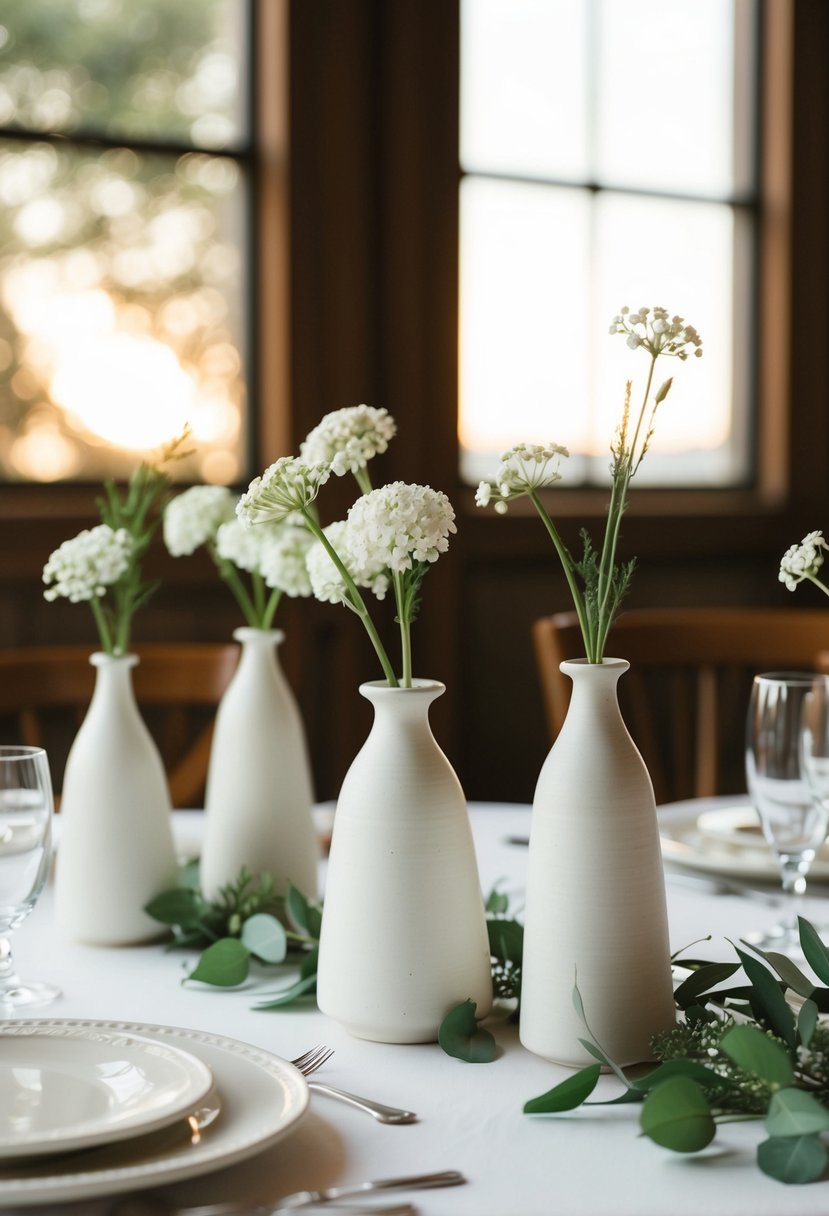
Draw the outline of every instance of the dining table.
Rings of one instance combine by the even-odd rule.
[[[63,1176],[58,1162],[40,1166],[28,1184],[12,1161],[0,1161],[0,1206],[5,1212],[111,1214],[126,1192],[162,1196],[173,1207],[229,1202],[244,1208],[276,1202],[288,1193],[369,1179],[447,1170],[461,1171],[464,1185],[398,1193],[425,1216],[779,1216],[829,1212],[829,1181],[789,1187],[761,1173],[754,1159],[763,1124],[743,1121],[721,1125],[711,1146],[696,1155],[671,1153],[640,1134],[636,1105],[592,1105],[564,1115],[527,1116],[523,1104],[568,1077],[569,1071],[522,1048],[517,1025],[504,1012],[487,1019],[498,1047],[492,1063],[469,1064],[446,1054],[437,1043],[399,1045],[360,1040],[318,1011],[313,998],[267,1011],[252,1006],[290,982],[284,968],[258,966],[240,987],[221,989],[186,979],[198,955],[192,950],[170,949],[164,940],[122,948],[87,945],[69,939],[55,916],[50,882],[29,917],[13,935],[16,963],[23,978],[47,980],[61,988],[60,998],[25,1015],[44,1025],[70,1018],[146,1029],[164,1027],[197,1056],[203,1043],[230,1044],[232,1103],[212,1127],[204,1127],[200,1145],[176,1146],[182,1176],[142,1169],[140,1154],[131,1173],[113,1175],[112,1186],[72,1183],[84,1170]],[[707,811],[746,811],[746,799],[719,798],[660,807],[671,949],[676,951],[696,941],[693,953],[716,960],[734,960],[733,944],[779,919],[782,900],[770,860],[761,857],[751,869],[728,857],[729,843],[694,853],[693,827]],[[289,1062],[319,1044],[333,1051],[314,1079],[418,1113],[416,1122],[390,1126],[321,1093],[303,1094],[296,1115],[273,1142],[258,1144],[255,1122],[236,1140],[237,1149],[223,1154],[220,1145],[245,1123],[245,1070],[272,1056]],[[524,805],[473,803],[469,808],[483,894],[495,887],[509,898],[510,915],[522,918],[532,808]],[[200,810],[173,813],[175,843],[182,859],[198,856],[204,817]],[[829,919],[828,888],[814,887],[806,909],[816,923]],[[620,1090],[613,1075],[602,1075],[595,1098],[611,1098]],[[361,1200],[360,1213],[389,1200],[388,1196]],[[315,808],[321,826],[330,820],[331,806]],[[324,892],[325,857],[319,879]],[[238,1051],[238,1076],[231,1064]]]

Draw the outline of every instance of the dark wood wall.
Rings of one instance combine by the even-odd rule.
[[[414,640],[416,672],[446,682],[448,691],[433,710],[434,727],[472,799],[528,800],[548,743],[528,633],[534,617],[568,607],[566,587],[539,521],[518,509],[504,519],[475,510],[472,491],[458,484],[456,418],[458,8],[443,0],[287,0],[290,173],[289,365],[261,375],[261,467],[277,456],[281,434],[295,446],[325,411],[362,402],[387,407],[398,420],[399,436],[374,470],[375,478],[426,482],[449,493],[458,513],[458,533],[449,552],[429,574]],[[780,553],[809,529],[829,526],[829,356],[827,227],[829,6],[822,0],[770,0],[763,10],[772,27],[765,72],[771,85],[764,165],[763,270],[757,289],[762,338],[758,478],[753,486],[729,493],[637,491],[623,530],[622,550],[640,559],[630,606],[744,603],[815,606],[820,593],[804,586],[794,600],[776,580]],[[370,712],[355,690],[360,680],[378,678],[375,658],[356,621],[344,608],[293,602],[284,606],[285,664],[305,715],[320,797],[334,797],[348,763],[368,729]],[[91,519],[92,491],[79,488],[0,487],[0,645],[94,638],[86,609],[42,601],[39,574],[51,548]],[[156,550],[150,562],[164,584],[136,625],[141,639],[225,639],[238,621],[206,558],[172,561]],[[573,545],[583,524],[598,531],[605,494],[572,492],[555,497],[564,540]],[[353,493],[345,480],[326,487],[322,507],[327,520],[343,515]],[[277,32],[265,22],[258,56],[264,65],[284,52]],[[290,383],[288,420],[277,372]],[[391,610],[386,606],[383,629],[392,638]],[[264,344],[274,316],[262,320]]]

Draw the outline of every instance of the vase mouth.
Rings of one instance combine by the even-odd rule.
[[[280,643],[284,640],[285,636],[284,632],[280,629],[270,628],[261,628],[247,625],[238,627],[233,630],[233,638],[238,641],[245,641],[259,639],[266,639],[272,642]]]
[[[434,696],[441,695],[445,690],[445,684],[436,680],[420,678],[413,678],[411,687],[398,686],[394,687],[390,686],[387,680],[380,680],[365,682],[359,686],[359,692],[363,695],[369,697],[386,694],[394,695],[399,694],[419,694],[428,693]]]
[[[559,665],[561,672],[566,672],[572,669],[584,669],[609,670],[621,673],[629,669],[630,665],[629,661],[621,658],[609,657],[603,658],[599,663],[592,663],[583,657],[565,660]]]
[[[139,655],[132,653],[127,653],[120,655],[116,655],[103,651],[95,651],[89,657],[89,663],[95,667],[99,667],[114,664],[121,664],[131,667],[137,665],[140,661]]]

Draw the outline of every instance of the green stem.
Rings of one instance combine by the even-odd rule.
[[[829,588],[826,587],[822,581],[813,575],[807,573],[804,577],[815,585],[829,597]]]
[[[369,472],[367,466],[363,466],[354,472],[354,476],[363,495],[369,494],[373,488]]]
[[[108,624],[99,597],[95,596],[89,601],[92,610],[96,625],[104,652],[108,654],[113,654],[113,646],[112,639]]]
[[[259,572],[255,570],[251,572],[251,583],[253,591],[253,598],[258,620],[261,621],[265,610],[265,585],[264,580]]]
[[[397,570],[392,575],[401,639],[402,669],[402,686],[406,688],[412,688],[411,621],[410,623],[409,601],[404,584],[404,575]]]
[[[311,532],[322,544],[343,580],[353,608],[361,618],[383,669],[386,678],[390,687],[399,687],[398,682],[391,664],[364,601],[354,580],[314,517],[307,509],[303,509],[302,514]]]
[[[278,606],[281,600],[283,592],[278,588],[274,588],[266,604],[262,614],[262,629],[268,629],[272,628],[274,617]]]
[[[587,660],[592,663],[600,661],[594,657],[595,649],[582,595],[574,576],[571,559],[549,515],[543,506],[535,490],[530,489],[529,496],[548,532],[560,559],[571,593],[585,645]]]
[[[637,461],[635,466],[633,463],[637,443],[648,400],[655,368],[655,366],[658,355],[652,354],[646,382],[645,391],[636,426],[632,442],[630,446],[630,466],[635,469],[638,465]]]

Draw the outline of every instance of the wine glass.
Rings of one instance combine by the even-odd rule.
[[[746,774],[749,793],[766,839],[779,864],[784,892],[790,899],[791,917],[765,933],[751,936],[750,940],[762,948],[779,950],[788,954],[800,954],[797,919],[806,889],[807,877],[817,851],[829,832],[829,762],[815,748],[813,733],[809,735],[811,760],[804,760],[804,722],[816,723],[825,711],[828,685],[826,678],[808,673],[772,672],[754,677],[748,716],[746,747]],[[818,798],[808,776],[815,780],[819,771],[826,796]]]
[[[0,1013],[9,1013],[20,1007],[44,1004],[60,996],[60,990],[52,985],[36,982],[24,982],[16,975],[8,935],[23,922],[34,906],[46,881],[50,862],[53,798],[48,759],[42,747],[0,746]]]

